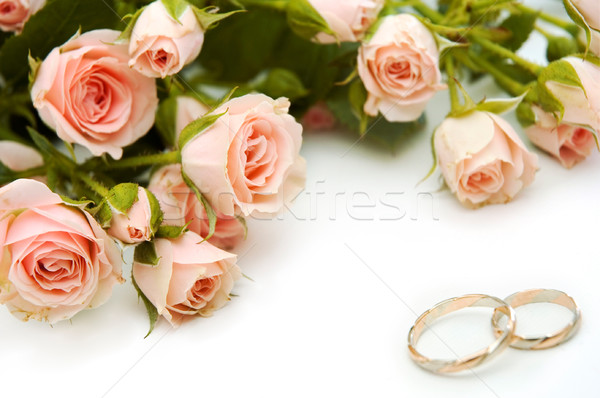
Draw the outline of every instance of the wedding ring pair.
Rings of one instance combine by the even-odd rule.
[[[567,341],[576,333],[581,321],[581,313],[574,300],[564,292],[548,289],[536,289],[514,293],[503,300],[487,295],[475,294],[449,299],[439,303],[419,317],[411,329],[408,336],[408,346],[410,355],[413,361],[426,370],[436,373],[450,373],[470,369],[490,360],[496,356],[509,346],[515,348],[526,350],[536,350],[550,348]],[[417,351],[416,345],[422,334],[435,320],[455,311],[470,307],[487,307],[494,308],[492,323],[493,331],[496,339],[491,345],[468,356],[454,360],[431,359]],[[551,303],[560,305],[570,310],[573,316],[569,324],[556,333],[532,338],[515,335],[516,318],[514,308],[533,303]],[[501,319],[507,318],[506,324],[501,327]]]

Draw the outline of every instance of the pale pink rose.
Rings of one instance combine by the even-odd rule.
[[[121,32],[111,30],[95,30],[76,36],[60,47],[53,50],[42,63],[31,91],[31,98],[43,121],[56,132],[61,139],[67,142],[80,144],[90,150],[96,157],[106,152],[116,159],[122,157],[122,148],[131,144],[146,134],[153,125],[158,102],[155,80],[148,78],[129,68],[127,64],[129,58],[126,45],[115,43]]]
[[[176,136],[175,142],[177,142],[180,134],[187,125],[199,118],[200,118],[210,111],[209,107],[194,98],[187,96],[178,96],[176,102]]]
[[[336,123],[336,118],[324,102],[320,102],[308,109],[308,110],[302,119],[302,124],[306,130],[318,131],[321,130],[330,130],[334,128]]]
[[[368,29],[375,21],[385,2],[384,0],[309,0],[314,9],[322,16],[336,36],[323,33],[318,34],[315,39],[322,44],[326,44],[339,42],[356,42],[362,39],[365,33]]]
[[[188,142],[182,150],[182,163],[184,172],[209,201],[215,210],[227,216],[234,216],[240,211],[243,215],[260,214],[273,214],[279,211],[302,191],[305,183],[305,161],[299,154],[302,141],[302,126],[288,113],[290,102],[285,98],[274,100],[262,94],[249,94],[231,100],[216,110],[215,114],[226,113],[211,126]]]
[[[122,282],[121,271],[122,257],[117,246],[90,214],[76,207],[65,205],[60,197],[41,183],[33,180],[22,179],[0,188],[0,303],[6,304],[13,315],[22,320],[45,320],[51,323],[70,318],[83,309],[96,307],[104,303],[110,296],[114,285]]]
[[[597,0],[570,0],[573,4],[579,11],[582,15],[590,27],[596,30],[600,30],[600,2]]]
[[[537,120],[536,124],[528,127],[525,131],[530,140],[537,146],[549,153],[559,160],[564,167],[570,168],[587,157],[596,146],[593,134],[590,130],[578,126],[565,123],[559,124],[556,119],[552,114],[545,112],[540,107],[534,106],[532,110],[536,113]]]
[[[138,189],[138,199],[128,211],[125,215],[113,209],[110,227],[107,232],[112,236],[127,244],[134,244],[150,240],[153,234],[152,227],[152,211],[146,190],[140,186]]]
[[[595,55],[600,57],[600,32],[593,31],[592,34],[592,39],[590,45],[590,51]]]
[[[129,43],[130,66],[147,76],[164,78],[177,73],[186,65],[193,61],[200,53],[204,39],[204,33],[191,7],[187,6],[181,13],[177,21],[170,16],[162,2],[158,0],[145,7],[134,26]]]
[[[573,67],[581,82],[584,90],[579,87],[568,85],[554,81],[550,81],[546,82],[546,86],[563,105],[565,110],[562,122],[589,128],[596,132],[600,132],[600,67],[588,61],[575,57],[568,57],[563,59]]]
[[[434,145],[441,170],[447,184],[465,206],[474,207],[486,204],[505,203],[511,200],[519,191],[533,182],[537,168],[538,157],[528,151],[512,127],[505,120],[494,114],[486,112],[475,111],[458,118],[447,118],[438,128],[435,133]]]
[[[133,262],[133,275],[139,288],[156,308],[159,314],[166,318],[171,324],[176,326],[180,324],[186,316],[198,315],[203,316],[211,316],[214,311],[223,307],[230,299],[230,294],[235,281],[241,276],[240,268],[236,264],[236,256],[226,252],[206,242],[202,242],[202,238],[193,232],[187,232],[175,240],[159,239],[155,240],[156,251],[160,259],[157,267]]]
[[[163,224],[174,226],[183,226],[187,224],[189,230],[196,233],[204,238],[209,234],[209,221],[204,207],[195,194],[185,183],[181,174],[181,165],[177,164],[163,167],[154,173],[150,181],[148,188],[157,198],[164,213]],[[209,239],[210,243],[224,250],[231,250],[245,238],[245,227],[237,217],[232,217],[217,213],[217,221],[213,236]]]
[[[446,87],[441,81],[441,73],[438,66],[439,54],[436,42],[430,31],[415,17],[409,14],[402,14],[385,17],[374,36],[360,47],[358,58],[358,72],[368,93],[368,98],[364,106],[365,113],[375,117],[379,112],[388,120],[394,122],[412,121],[418,119],[423,112],[429,100],[439,91]]]
[[[13,171],[22,171],[42,166],[44,165],[44,161],[39,152],[32,148],[23,144],[13,141],[0,141],[0,162]]]
[[[0,0],[0,30],[4,31],[20,33],[24,26],[31,16],[40,10],[45,4],[47,0]]]

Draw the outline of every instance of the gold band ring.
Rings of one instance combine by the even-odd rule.
[[[537,337],[525,337],[517,335],[513,335],[510,346],[514,348],[532,350],[536,350],[550,348],[560,344],[568,340],[576,333],[581,322],[581,312],[577,306],[573,298],[561,291],[549,289],[533,289],[515,293],[504,299],[512,308],[534,303],[551,303],[560,305],[570,310],[573,314],[573,318],[564,328],[553,334]],[[499,313],[495,313],[491,320],[496,334],[503,332],[499,327],[499,322],[503,315]]]
[[[486,295],[474,294],[450,299],[439,303],[419,317],[411,329],[408,336],[408,343],[409,353],[413,361],[426,370],[436,373],[445,373],[456,372],[475,367],[489,360],[504,350],[512,340],[515,324],[515,313],[511,306],[501,299]],[[490,307],[495,309],[494,316],[499,313],[508,318],[507,325],[496,333],[496,340],[491,345],[468,356],[454,360],[447,360],[431,359],[418,352],[415,347],[424,330],[435,320],[452,312],[469,307]]]

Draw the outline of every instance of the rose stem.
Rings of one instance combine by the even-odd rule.
[[[476,11],[480,11],[484,8],[486,12],[490,10],[489,9],[501,6],[505,4],[506,3],[513,3],[516,1],[514,0],[480,0],[471,5],[471,10]]]
[[[424,3],[420,0],[416,0],[411,3],[412,8],[413,8],[422,15],[430,20],[438,25],[443,19],[443,15],[438,12]]]
[[[448,78],[448,84],[451,103],[451,110],[453,111],[458,110],[461,106],[460,100],[459,91],[455,77],[454,60],[450,55],[446,56],[445,68]]]
[[[105,170],[131,168],[149,166],[153,166],[173,164],[180,162],[180,152],[178,151],[155,154],[134,156],[120,160],[110,161],[101,165]]]
[[[522,4],[514,4],[518,9],[524,12],[537,14],[539,18],[545,21],[563,29],[570,33],[573,36],[577,36],[579,29],[577,25],[573,23],[543,12],[540,10],[536,10],[532,8],[526,6]]]
[[[245,6],[253,6],[265,8],[283,12],[287,10],[288,0],[270,0],[272,1],[266,0],[237,0],[237,2]]]
[[[109,189],[107,188],[99,182],[92,178],[91,176],[84,172],[75,172],[75,175],[84,183],[102,198],[106,198],[109,193]]]
[[[529,72],[535,76],[538,76],[544,68],[537,64],[529,61],[519,56],[513,52],[493,42],[486,39],[482,38],[475,34],[469,34],[469,39],[474,42],[480,45],[485,49],[502,57],[510,59],[515,62],[518,66]]]

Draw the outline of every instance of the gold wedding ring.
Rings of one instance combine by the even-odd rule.
[[[573,298],[561,291],[549,289],[535,289],[519,292],[511,295],[503,300],[514,308],[533,303],[551,303],[560,305],[570,310],[573,315],[572,320],[564,328],[553,334],[536,337],[524,337],[517,335],[513,335],[510,346],[514,348],[529,350],[537,350],[549,348],[556,346],[570,339],[577,331],[581,322],[581,312]],[[498,326],[503,314],[495,312],[492,318],[492,323],[496,334],[503,334],[503,329]]]
[[[443,301],[421,315],[410,330],[408,337],[409,354],[418,365],[427,370],[436,373],[447,373],[456,372],[475,367],[489,360],[504,350],[511,343],[516,322],[513,308],[503,300],[491,296],[479,294],[472,294]],[[424,330],[430,327],[433,321],[455,311],[469,307],[490,307],[495,309],[494,316],[499,313],[508,318],[506,325],[502,328],[498,327],[494,343],[487,347],[463,358],[452,360],[431,359],[418,352],[415,347]]]

